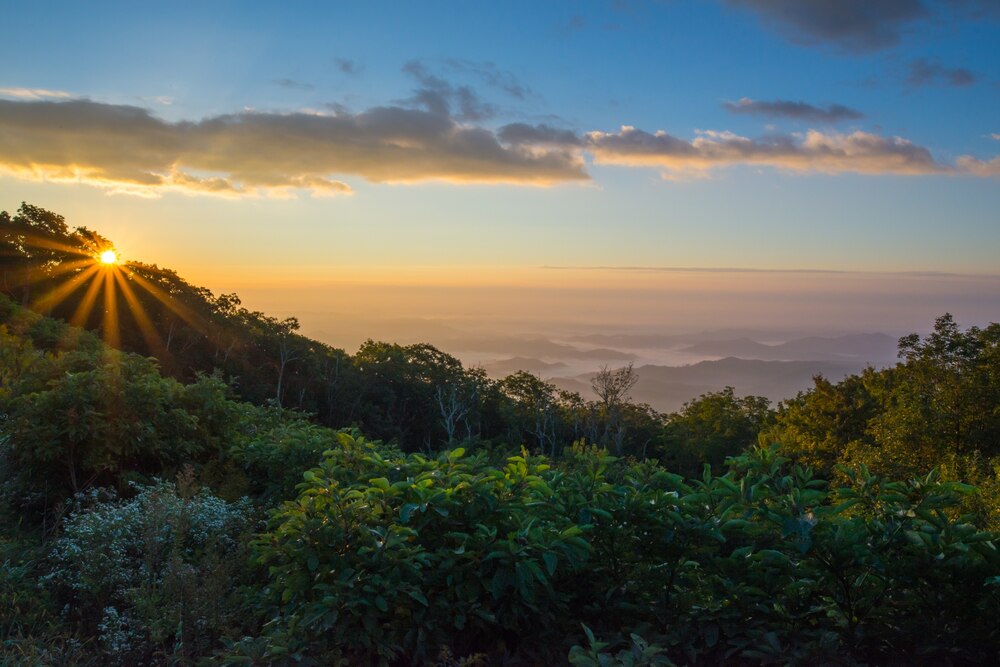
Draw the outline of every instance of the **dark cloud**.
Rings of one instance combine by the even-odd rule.
[[[586,21],[584,17],[580,15],[573,15],[569,20],[566,25],[567,29],[574,31],[578,31],[583,30],[586,26]]]
[[[575,133],[571,131],[552,127],[545,124],[531,125],[524,123],[511,123],[500,128],[497,135],[500,140],[505,143],[517,145],[558,146],[582,146],[582,139]]]
[[[794,171],[830,173],[901,174],[909,175],[947,173],[954,170],[935,161],[927,149],[898,137],[887,137],[861,132],[847,134],[827,133],[812,130],[804,134],[776,135],[753,140],[727,132],[701,132],[697,138],[689,141],[662,132],[650,133],[628,126],[615,133],[592,132],[587,135],[586,148],[598,163],[655,167],[665,170],[665,175],[703,174],[715,168],[737,165],[767,166]]]
[[[907,84],[918,87],[942,84],[957,87],[965,87],[976,83],[976,77],[970,70],[963,68],[948,68],[935,61],[922,58],[910,63]]]
[[[846,51],[855,52],[871,52],[897,44],[905,25],[928,15],[928,10],[923,0],[724,0],[731,6],[745,8],[756,12],[765,23],[776,25],[796,42],[809,44],[824,43],[833,44]]]
[[[0,172],[25,179],[85,183],[119,191],[155,196],[163,191],[202,192],[231,195],[287,195],[296,189],[307,189],[318,195],[350,192],[350,187],[336,178],[347,174],[375,182],[415,182],[433,180],[460,183],[502,183],[542,185],[588,179],[579,149],[550,145],[502,144],[491,130],[463,125],[446,115],[399,107],[376,107],[360,113],[339,112],[335,115],[258,113],[227,114],[193,122],[167,123],[141,108],[79,100],[63,102],[0,100]]]
[[[338,70],[344,74],[353,75],[359,74],[361,72],[362,68],[357,62],[349,59],[339,58],[335,58],[334,62]]]
[[[422,107],[432,114],[443,116],[453,116],[462,120],[479,121],[494,117],[497,111],[496,106],[481,99],[471,87],[464,85],[455,85],[444,79],[431,73],[424,63],[414,60],[404,65],[403,71],[413,77],[420,85],[406,102]]]
[[[515,75],[509,71],[500,69],[492,61],[480,62],[462,59],[448,58],[443,62],[451,71],[474,75],[488,86],[498,89],[519,100],[525,100],[534,95],[533,91],[519,81]]]
[[[858,111],[842,105],[836,104],[830,105],[825,108],[815,106],[804,102],[780,100],[770,101],[753,100],[749,98],[742,98],[736,102],[725,102],[723,106],[733,113],[760,115],[775,118],[786,118],[827,123],[835,123],[848,120],[856,120],[864,118],[864,114]]]
[[[271,80],[273,84],[289,89],[308,91],[314,90],[315,86],[311,84],[302,82],[288,78],[279,78]]]

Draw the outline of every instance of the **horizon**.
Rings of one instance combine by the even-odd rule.
[[[720,0],[711,2],[599,2],[471,8],[461,4],[274,7],[230,2],[140,9],[116,3],[84,8],[70,3],[15,6],[11,18],[17,29],[0,48],[0,209],[26,200],[113,239],[124,260],[163,265],[218,294],[236,292],[252,308],[299,317],[310,334],[347,347],[366,323],[373,338],[397,334],[385,320],[420,319],[524,336],[577,333],[762,329],[764,333],[927,332],[937,316],[950,311],[962,326],[985,325],[1000,311],[1000,224],[1000,121],[990,109],[1000,108],[1000,13],[992,2],[909,0],[884,6],[816,1],[804,9],[762,0]],[[39,52],[30,42],[43,24],[52,48]]]

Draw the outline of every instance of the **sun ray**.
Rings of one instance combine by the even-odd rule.
[[[18,276],[18,281],[30,290],[31,286],[53,280],[61,277],[65,274],[84,269],[89,273],[91,268],[96,270],[95,260],[91,258],[77,260],[65,261],[55,265],[44,267],[40,265],[21,267],[14,270],[14,274]],[[40,307],[44,307],[43,302],[58,290],[61,295],[61,285],[57,285],[35,301]],[[76,277],[70,278],[76,284]],[[52,308],[58,304],[52,304]]]
[[[102,283],[100,276],[96,276],[91,282],[86,293],[71,318],[70,323],[76,326],[85,327],[95,302]]]
[[[164,342],[152,323],[148,315],[125,278],[120,271],[114,271],[113,274],[131,313],[137,322],[141,333],[151,352],[158,356],[167,352]]]
[[[33,304],[33,308],[43,312],[49,312],[60,304],[83,284],[87,280],[93,276],[100,269],[92,263],[90,267],[67,280],[38,298]]]
[[[103,277],[104,297],[104,308],[103,321],[104,339],[106,343],[112,347],[119,348],[121,344],[121,333],[119,327],[119,322],[117,308],[117,294],[115,288],[114,280],[112,276],[114,270],[106,270]]]
[[[28,233],[23,233],[19,234],[15,232],[13,235],[21,238],[19,245],[66,253],[71,255],[84,256],[95,253],[98,249],[96,245],[88,239],[80,237],[80,240],[89,248],[85,249],[78,246],[73,246],[38,234]]]
[[[72,260],[64,261],[51,268],[57,273],[63,273],[75,270],[80,268],[93,266],[95,261],[91,258],[85,258],[87,259]]]
[[[135,280],[137,284],[175,313],[183,319],[190,325],[200,332],[206,334],[207,330],[198,316],[189,309],[181,304],[178,300],[172,297],[157,286],[133,270],[129,272],[129,277]]]

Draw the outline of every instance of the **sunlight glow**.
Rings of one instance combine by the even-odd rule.
[[[119,349],[123,343],[123,318],[127,318],[135,324],[149,351],[161,358],[169,355],[175,322],[175,316],[205,336],[210,335],[207,323],[194,311],[179,301],[171,292],[176,289],[173,272],[163,272],[137,263],[125,262],[107,239],[81,228],[72,234],[66,243],[32,231],[17,236],[17,243],[34,250],[41,258],[27,275],[27,281],[40,285],[31,302],[34,307],[48,314],[74,295],[78,297],[69,319],[71,325],[99,329],[104,342]],[[151,299],[160,302],[166,307],[154,320],[142,305]],[[1,236],[9,236],[9,232],[0,228]]]

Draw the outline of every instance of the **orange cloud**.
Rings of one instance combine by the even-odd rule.
[[[68,92],[44,89],[35,89],[19,87],[0,87],[0,97],[11,97],[16,99],[27,100],[60,99],[67,99],[73,96]]]
[[[858,131],[849,134],[827,133],[811,130],[803,134],[781,135],[752,140],[729,132],[704,131],[690,141],[660,131],[652,134],[630,126],[624,126],[616,133],[588,132],[586,147],[597,163],[630,166],[658,167],[671,173],[702,172],[716,168],[737,165],[757,165],[804,172],[922,175],[955,172],[954,168],[938,163],[926,149],[900,137],[886,137]]]
[[[958,168],[963,172],[982,177],[996,177],[1000,176],[1000,157],[996,157],[990,160],[986,161],[975,158],[971,156],[962,156],[957,159],[956,163]]]
[[[511,124],[492,130],[462,122],[445,113],[395,106],[373,108],[359,113],[268,113],[252,111],[211,117],[197,122],[166,122],[142,108],[81,100],[57,101],[17,101],[0,99],[0,173],[26,180],[83,183],[112,192],[154,197],[169,191],[230,197],[260,196],[291,197],[304,190],[315,196],[350,195],[352,188],[340,178],[351,176],[378,183],[412,183],[429,181],[543,186],[589,179],[583,158],[588,155],[598,164],[660,168],[665,178],[709,176],[715,169],[739,165],[762,166],[799,172],[916,175],[962,175],[993,177],[1000,175],[1000,158],[987,161],[964,155],[950,165],[936,160],[927,149],[905,139],[857,131],[850,133],[812,131],[752,139],[728,132],[701,131],[691,140],[625,126],[616,132],[592,132],[582,135],[544,125]]]
[[[0,100],[0,171],[23,179],[82,182],[115,191],[155,196],[169,190],[200,194],[285,196],[301,188],[319,196],[351,192],[350,187],[335,177],[350,175],[374,182],[408,183],[433,180],[457,183],[502,183],[540,185],[588,179],[578,148],[504,145],[491,130],[461,124],[445,115],[398,107],[377,107],[358,114],[261,113],[253,112],[218,116],[195,122],[167,123],[141,108],[79,100],[60,102]]]

